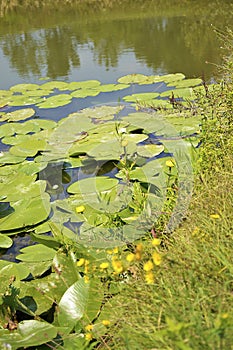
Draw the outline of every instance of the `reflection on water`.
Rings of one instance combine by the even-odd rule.
[[[24,12],[20,9],[10,12],[0,19],[0,61],[1,77],[0,88],[6,88],[15,83],[26,81],[36,81],[41,77],[47,76],[53,79],[82,80],[93,78],[99,79],[103,82],[112,82],[120,76],[128,73],[139,72],[146,74],[162,74],[174,72],[183,72],[187,77],[204,75],[207,79],[213,75],[214,66],[205,64],[206,61],[219,63],[219,44],[212,27],[211,23],[220,28],[231,23],[233,15],[233,4],[229,1],[192,1],[188,2],[176,1],[168,7],[165,2],[155,1],[125,1],[123,6],[114,6],[110,8],[102,8],[94,12],[91,7],[85,7],[85,12],[81,4],[71,7],[62,5],[55,11],[46,8]]]

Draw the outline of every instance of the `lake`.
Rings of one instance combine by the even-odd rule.
[[[131,73],[156,74],[163,74],[181,72],[188,77],[203,77],[208,81],[213,79],[216,68],[216,64],[220,64],[221,44],[213,28],[224,30],[225,26],[231,26],[233,15],[233,1],[172,1],[137,1],[122,1],[84,2],[74,1],[70,4],[61,4],[50,5],[50,2],[39,8],[35,6],[27,7],[28,1],[19,2],[25,6],[19,5],[7,11],[2,0],[0,7],[1,14],[0,21],[0,70],[1,74],[0,89],[7,89],[14,84],[26,82],[38,83],[39,79],[47,77],[64,81],[73,81],[91,79],[98,79],[103,83],[115,82],[120,76]]]

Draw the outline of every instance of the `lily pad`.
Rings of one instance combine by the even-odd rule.
[[[113,178],[109,178],[105,176],[100,176],[102,177],[94,177],[83,179],[74,183],[68,187],[67,191],[69,192],[67,193],[79,193],[83,195],[87,193],[98,193],[110,190],[111,189],[118,184],[118,180]]]
[[[202,79],[198,78],[194,79],[187,79],[179,81],[175,81],[168,84],[168,86],[175,86],[177,88],[181,88],[194,87],[199,85],[203,83]]]
[[[82,90],[77,90],[73,92],[70,94],[72,97],[79,98],[85,98],[91,96],[96,96],[101,92],[95,89],[80,89]]]
[[[107,84],[105,85],[101,85],[95,88],[96,91],[103,92],[111,92],[125,89],[131,86],[128,84]]]
[[[85,89],[89,89],[97,87],[102,84],[101,83],[101,82],[97,80],[85,80],[87,81],[73,82],[69,83],[68,88],[68,90]]]
[[[25,106],[34,105],[38,103],[43,101],[44,100],[40,97],[33,97],[25,95],[14,95],[16,96],[12,96],[11,100],[8,104],[11,106]]]
[[[64,82],[60,81],[49,81],[51,82],[47,82],[39,86],[40,89],[45,90],[51,90],[55,89],[64,90],[69,90],[69,83]]]
[[[45,109],[51,108],[55,108],[63,106],[68,104],[71,102],[72,98],[69,94],[58,94],[44,99],[44,102],[43,102],[36,104],[37,107],[42,108],[47,108]]]
[[[40,88],[40,86],[36,84],[29,84],[25,83],[27,84],[18,84],[11,87],[10,90],[14,92],[23,92],[31,90],[36,90]]]
[[[1,234],[0,235],[0,248],[7,248],[11,247],[11,246],[13,243],[12,239],[9,237],[5,235]]]
[[[45,246],[46,245],[41,244],[37,244],[35,245],[23,248],[20,250],[21,254],[17,256],[17,259],[22,261],[31,262],[38,262],[51,260],[52,261],[56,254],[56,250],[53,249]]]
[[[14,230],[28,226],[32,226],[37,224],[47,219],[49,215],[50,211],[50,196],[46,193],[45,193],[39,197],[26,199],[20,199],[16,202],[11,203],[14,210],[14,212],[4,218],[0,219],[0,232],[5,231]]]
[[[21,156],[17,156],[12,154],[8,152],[4,153],[1,152],[0,155],[0,165],[9,164],[15,164],[22,163],[26,158],[27,157]]]
[[[157,92],[153,93],[140,93],[124,96],[123,99],[124,100],[127,102],[135,102],[139,101],[139,102],[147,100],[150,100],[159,96],[159,93],[155,93]]]
[[[137,152],[140,156],[149,158],[154,157],[158,155],[164,151],[164,147],[163,145],[149,144],[145,144],[147,145],[142,145],[137,147]]]
[[[147,78],[148,77],[142,74],[130,74],[125,76],[124,76],[118,79],[119,84],[120,83],[127,84],[136,84],[146,80]]]
[[[35,113],[34,109],[30,108],[25,108],[27,109],[22,109],[18,110],[8,113],[6,113],[4,117],[7,118],[8,122],[15,122],[28,119],[28,118],[32,117]]]
[[[30,142],[25,141],[18,144],[10,148],[10,153],[16,156],[21,157],[25,156],[26,157],[32,157],[36,155],[39,151],[42,151],[46,149],[46,146],[47,144],[45,140],[41,140],[31,137],[31,138]]]
[[[173,89],[165,91],[159,95],[162,97],[171,97],[172,95],[173,94],[175,98],[195,98],[194,91],[192,88],[184,88],[180,89]]]

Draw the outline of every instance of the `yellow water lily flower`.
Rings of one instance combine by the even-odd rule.
[[[165,164],[166,164],[166,166],[170,167],[170,168],[175,166],[173,161],[171,160],[167,160]]]
[[[81,213],[85,210],[85,206],[81,205],[82,206],[77,206],[75,209],[76,213]]]

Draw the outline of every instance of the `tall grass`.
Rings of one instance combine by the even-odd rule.
[[[189,350],[193,349],[212,350],[233,350],[233,256],[232,252],[233,232],[233,175],[233,93],[233,62],[232,58],[233,38],[233,33],[228,31],[227,48],[230,54],[224,58],[223,78],[219,85],[212,91],[207,91],[205,96],[199,99],[197,112],[202,114],[202,144],[198,152],[198,158],[195,190],[187,218],[180,227],[169,237],[163,236],[163,261],[157,270],[155,283],[151,285],[145,284],[143,267],[139,265],[133,277],[126,283],[122,292],[113,299],[111,321],[113,325],[109,331],[108,335],[99,345],[98,349],[118,349]],[[145,246],[145,254],[149,254],[150,246],[150,240]]]

